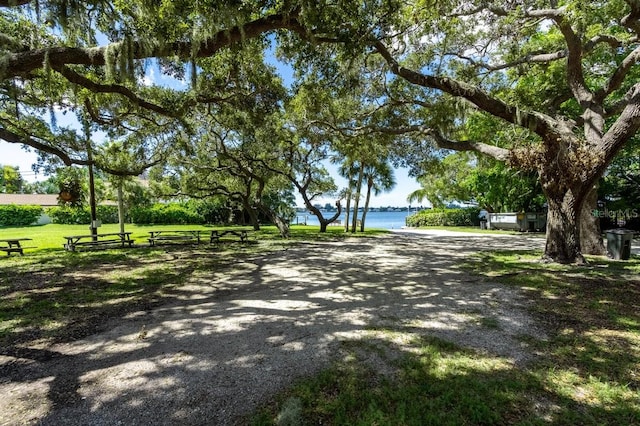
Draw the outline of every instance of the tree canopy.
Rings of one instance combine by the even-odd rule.
[[[637,62],[640,57],[640,3],[630,0],[584,2],[571,0],[383,1],[199,1],[115,1],[23,0],[0,2],[0,94],[0,139],[36,148],[47,165],[54,159],[67,165],[93,163],[111,174],[134,175],[154,165],[166,163],[170,155],[191,155],[188,144],[203,131],[193,117],[204,110],[214,118],[232,108],[235,117],[267,115],[285,106],[283,93],[263,63],[267,49],[293,65],[296,79],[290,90],[294,93],[316,86],[305,105],[317,118],[313,128],[338,136],[335,141],[376,139],[375,146],[388,150],[396,164],[409,164],[416,173],[442,148],[488,156],[522,173],[535,173],[548,203],[546,259],[564,262],[583,261],[582,252],[598,251],[597,244],[587,244],[596,233],[589,213],[596,200],[596,186],[606,169],[640,127],[640,87]],[[98,134],[126,148],[129,161],[117,168],[99,151]],[[64,115],[73,115],[82,131],[56,123]],[[168,85],[148,77],[151,68],[175,83]]]

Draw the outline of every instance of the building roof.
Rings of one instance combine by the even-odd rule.
[[[58,203],[58,194],[10,194],[0,193],[0,205],[7,205],[11,204],[20,205],[36,205],[48,207],[51,206],[56,206]]]
[[[0,205],[7,205],[11,204],[20,205],[37,205],[45,207],[58,206],[58,194],[10,194],[0,193]],[[106,200],[98,204],[105,205],[117,205],[116,201]]]

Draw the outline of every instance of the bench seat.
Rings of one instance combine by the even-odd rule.
[[[217,231],[215,230],[211,232],[210,243],[219,243],[222,237],[230,235],[234,236],[239,238],[241,242],[247,242],[249,237],[248,231],[244,230],[236,231],[238,230],[233,230]]]
[[[26,247],[0,247],[0,251],[1,250],[6,252],[8,256],[12,253],[18,253],[22,255],[24,254],[22,250]]]
[[[71,244],[67,243],[63,245],[66,250],[73,251],[78,247],[96,247],[101,246],[116,245],[124,247],[127,243],[130,248],[135,240],[109,239],[108,240],[88,241],[81,241]]]
[[[111,239],[113,240],[109,240],[89,241],[81,241],[74,244],[75,246],[84,245],[94,245],[111,244],[115,244],[115,243],[119,244],[123,244],[123,241],[119,239]]]
[[[188,236],[172,235],[160,235],[162,236],[151,237],[148,239],[157,241],[164,240],[196,240],[197,242],[197,237]]]
[[[170,242],[181,242],[179,243],[189,242],[198,243],[200,239],[195,236],[181,235],[161,235],[159,236],[149,237],[148,240],[152,247],[155,243]]]

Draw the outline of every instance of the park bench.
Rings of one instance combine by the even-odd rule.
[[[219,243],[222,237],[229,235],[234,236],[239,238],[241,242],[248,242],[249,236],[249,232],[246,230],[225,230],[221,231],[217,230],[212,230],[210,236],[210,243]]]
[[[11,253],[18,253],[21,255],[25,254],[23,253],[24,248],[28,248],[21,245],[21,241],[28,241],[32,238],[9,238],[5,239],[0,240],[0,242],[4,245],[0,246],[0,251],[3,251],[7,253],[7,256],[10,256]]]
[[[167,243],[189,243],[200,244],[200,230],[163,230],[161,231],[149,231],[150,236],[148,239],[150,246],[155,246],[156,244]]]
[[[114,246],[118,246],[125,247],[125,245],[131,247],[134,241],[130,238],[131,232],[125,232],[123,233],[110,233],[91,235],[83,235],[69,236],[63,237],[68,241],[64,244],[64,248],[69,251],[76,251],[77,248],[92,248]]]

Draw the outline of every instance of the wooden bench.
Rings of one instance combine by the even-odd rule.
[[[131,247],[134,241],[130,238],[131,232],[127,232],[123,233],[111,233],[91,235],[85,235],[69,236],[63,237],[68,241],[64,244],[64,248],[69,251],[76,251],[76,248],[83,247],[91,248],[94,247],[117,246],[125,247],[125,245]]]
[[[18,253],[23,256],[24,252],[23,251],[25,247],[21,245],[21,241],[30,241],[32,238],[9,238],[0,240],[0,243],[3,243],[7,245],[0,246],[0,251],[5,251],[8,257],[12,253]]]
[[[180,243],[191,243],[200,244],[200,230],[164,230],[162,231],[149,231],[150,236],[148,239],[150,246],[162,243],[169,243],[173,242]]]
[[[216,230],[212,230],[210,236],[210,243],[219,243],[221,238],[227,235],[231,235],[239,238],[242,243],[247,242],[249,238],[249,234],[247,230],[226,230],[220,231]]]

